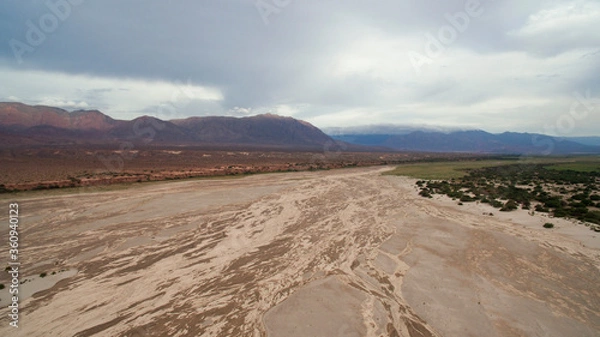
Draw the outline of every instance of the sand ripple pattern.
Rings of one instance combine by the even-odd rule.
[[[530,237],[513,224],[465,213],[455,207],[442,206],[416,196],[411,180],[381,176],[381,167],[310,173],[262,175],[232,180],[206,180],[151,184],[95,194],[63,194],[48,198],[30,198],[22,201],[24,252],[22,261],[30,275],[57,269],[76,269],[78,274],[60,281],[54,287],[37,293],[22,303],[22,327],[15,333],[7,328],[8,320],[1,318],[0,334],[7,336],[363,336],[597,336],[600,329],[598,250],[550,237]]]

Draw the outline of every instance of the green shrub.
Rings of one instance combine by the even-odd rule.
[[[553,216],[556,217],[564,217],[568,216],[568,214],[564,209],[560,209],[560,208],[553,211]]]
[[[597,224],[600,224],[600,211],[592,211],[587,213],[582,217],[584,221]]]
[[[546,223],[542,226],[545,228],[548,228],[549,229],[554,227],[554,224],[552,223]]]
[[[43,278],[48,275],[47,274],[46,272],[45,272],[44,272],[39,275],[42,279]]]
[[[518,207],[517,203],[513,200],[508,200],[500,210],[501,211],[509,211],[516,210]]]
[[[472,202],[478,199],[474,198],[473,198],[467,195],[462,195],[464,196],[461,196],[459,200],[462,202]]]
[[[432,198],[432,196],[429,192],[429,191],[425,189],[423,190],[418,194],[421,195],[423,197]]]
[[[4,284],[0,284],[0,290],[4,289],[5,288]]]
[[[558,208],[562,206],[561,200],[562,202],[562,200],[557,197],[551,197],[544,202],[544,206],[547,208]]]

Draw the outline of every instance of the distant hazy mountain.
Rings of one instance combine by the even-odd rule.
[[[600,153],[600,146],[585,145],[574,141],[537,134],[507,132],[499,134],[494,134],[479,130],[471,130],[469,131],[440,132],[430,131],[414,131],[403,134],[345,134],[331,135],[336,139],[354,144],[373,146],[380,146],[395,150],[429,152],[461,152],[511,154],[595,154]]]
[[[95,110],[70,112],[57,108],[42,106],[31,106],[19,103],[0,103],[0,142],[5,145],[36,144],[103,144],[109,141],[125,141],[175,145],[202,145],[219,146],[232,145],[254,147],[282,147],[294,149],[317,149],[321,150],[325,147],[331,148],[336,142],[317,128],[306,122],[287,117],[282,117],[269,114],[242,118],[226,117],[198,117],[169,121],[163,121],[154,117],[144,116],[131,121],[115,120]]]
[[[391,135],[406,134],[417,131],[434,132],[443,132],[448,133],[448,132],[465,130],[464,128],[452,127],[439,127],[428,125],[408,125],[386,124],[374,124],[372,125],[368,125],[348,127],[327,127],[322,129],[326,134],[335,136],[346,135],[364,135],[368,136],[381,135]]]
[[[568,137],[567,140],[573,141],[581,144],[595,146],[600,146],[600,137]]]

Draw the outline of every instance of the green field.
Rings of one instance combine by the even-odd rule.
[[[479,168],[513,164],[517,163],[517,160],[510,160],[484,160],[462,161],[440,162],[430,162],[405,164],[397,167],[393,170],[385,173],[387,175],[395,175],[406,176],[415,178],[436,180],[443,179],[460,178],[466,175],[468,169],[474,169]]]
[[[387,175],[398,175],[421,179],[434,180],[461,178],[468,174],[467,170],[489,167],[518,164],[549,164],[545,167],[549,169],[566,170],[571,170],[583,172],[590,172],[600,170],[600,157],[595,156],[589,157],[529,157],[525,158],[513,157],[509,157],[501,159],[466,160],[442,162],[431,162],[409,163],[398,166],[394,170],[384,173]]]
[[[552,165],[544,166],[548,169],[559,170],[571,170],[581,172],[587,172],[600,171],[600,160],[594,162],[587,161],[585,162],[581,162],[563,163]]]

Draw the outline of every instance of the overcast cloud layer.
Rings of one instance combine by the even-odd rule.
[[[443,127],[478,128],[493,132],[514,131],[538,132],[562,136],[600,135],[600,1],[460,0],[387,0],[369,1],[347,0],[203,0],[199,1],[119,0],[5,0],[0,3],[0,101],[17,101],[76,109],[98,109],[115,118],[129,119],[146,114],[165,119],[207,115],[243,116],[269,112],[304,119],[320,127],[338,127],[377,124],[429,125]]]

